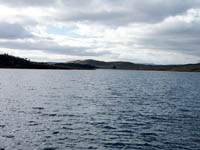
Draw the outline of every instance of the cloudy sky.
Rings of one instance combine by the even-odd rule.
[[[200,0],[0,0],[0,53],[6,53],[21,57],[25,57],[35,61],[68,61],[80,59],[95,59],[109,61],[129,61],[137,63],[170,64],[174,64],[195,63],[200,62]]]

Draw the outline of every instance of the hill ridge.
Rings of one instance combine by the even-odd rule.
[[[144,64],[140,64],[124,61],[109,61],[111,62],[102,61],[91,59],[88,59],[84,60],[80,60],[70,61],[71,64],[72,63],[85,64],[93,66],[100,69],[114,69],[131,70],[147,70],[164,71],[189,71],[200,72],[200,63],[194,64],[186,64],[176,65],[178,64],[172,65],[160,65]],[[65,63],[69,63],[69,62],[67,62]]]
[[[78,70],[82,69],[86,70],[97,69],[112,69],[131,70],[144,70],[163,71],[179,71],[196,72],[200,72],[200,63],[194,64],[172,65],[156,65],[138,64],[130,62],[122,61],[113,61],[109,62],[91,59],[82,60],[78,60],[62,63],[55,63],[51,64],[40,62],[33,62],[25,58],[22,58],[13,56],[6,54],[0,54],[0,68],[10,68],[29,69],[78,69]]]

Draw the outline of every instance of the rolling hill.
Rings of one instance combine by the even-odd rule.
[[[33,62],[26,59],[13,56],[6,54],[0,54],[0,68],[7,68],[30,69],[96,69],[92,66],[88,65],[72,64],[51,64],[39,62]]]
[[[6,54],[0,54],[0,68],[7,68],[36,69],[75,69],[80,70],[78,69],[84,70],[103,69],[112,69],[131,70],[146,70],[165,71],[179,71],[196,72],[200,72],[200,64],[194,64],[176,65],[155,65],[137,64],[129,62],[118,61],[110,62],[101,61],[89,59],[87,60],[80,60],[72,61],[64,63],[51,63],[33,62],[31,61],[26,59],[13,56]]]
[[[124,62],[120,61],[110,62],[99,61],[90,59],[87,60],[78,60],[69,62],[67,63],[72,63],[81,64],[90,65],[100,69],[114,69],[131,70],[147,70],[164,71],[181,71],[196,72],[200,72],[200,64],[194,64],[176,65],[155,65],[137,64],[129,62]]]

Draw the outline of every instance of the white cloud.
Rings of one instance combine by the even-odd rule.
[[[3,13],[0,14],[0,33],[0,48],[7,50],[11,51],[16,55],[24,57],[27,53],[32,55],[26,55],[34,60],[54,60],[59,61],[64,59],[68,60],[89,58],[107,60],[118,60],[131,61],[139,63],[157,63],[161,64],[184,63],[194,63],[200,61],[199,38],[200,28],[199,30],[200,20],[200,0],[140,0],[83,0],[51,0],[47,1],[31,0],[11,1],[13,0],[0,0],[0,8]],[[51,25],[51,30],[48,29]]]

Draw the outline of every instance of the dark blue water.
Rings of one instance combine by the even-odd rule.
[[[16,70],[2,69],[0,72],[0,148],[7,150],[29,150],[62,149],[83,150],[81,149],[116,150],[157,150],[161,149],[168,150],[200,150],[200,73],[168,72],[134,71],[104,70],[88,71],[70,71],[48,70]]]

